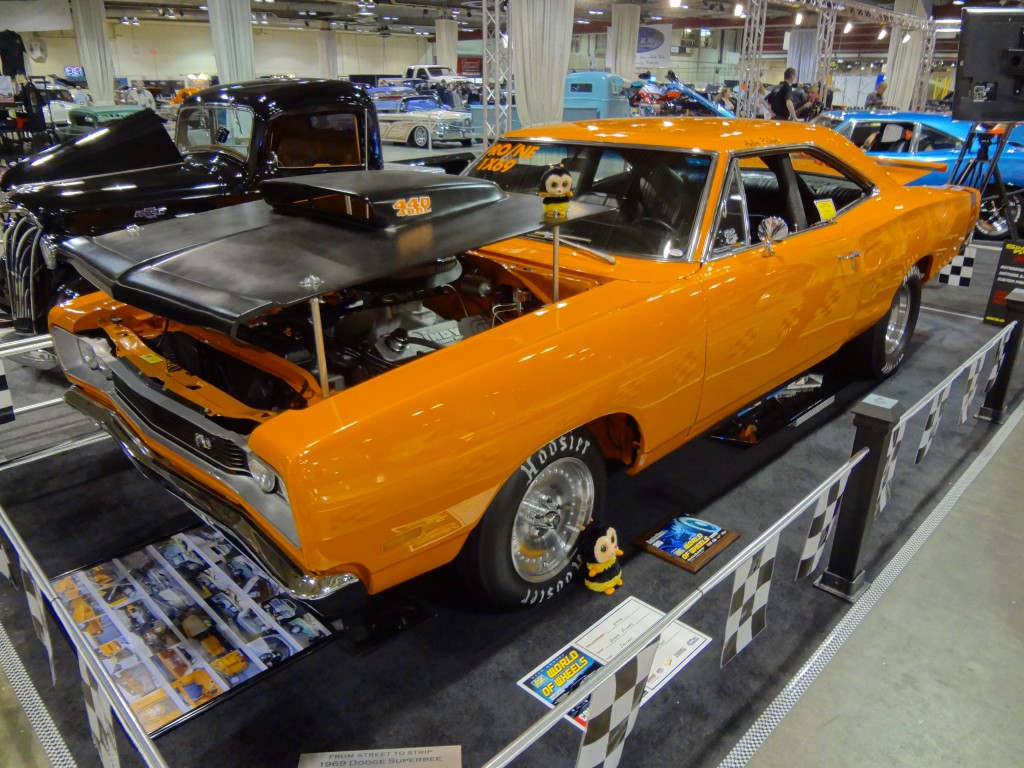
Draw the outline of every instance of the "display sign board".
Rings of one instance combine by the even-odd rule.
[[[1006,297],[1013,289],[1024,288],[1024,241],[1017,240],[1005,243],[1001,251],[984,318],[985,323],[1003,326],[1006,322]]]
[[[430,766],[434,768],[462,768],[461,746],[429,746],[431,747],[349,751],[341,752],[308,753],[300,756],[298,768],[354,768],[358,766]]]
[[[730,531],[698,518],[686,517],[676,517],[659,526],[637,542],[643,549],[691,572],[697,572],[740,536],[736,531]]]
[[[591,675],[640,637],[663,616],[662,612],[634,597],[630,597],[519,681],[519,686],[552,708],[574,691]],[[663,631],[650,676],[647,681],[643,703],[659,690],[709,643],[711,638],[677,620]],[[586,728],[589,696],[567,714],[566,718],[582,729]]]
[[[660,24],[658,25],[641,25],[638,32],[638,38],[636,64],[637,70],[644,70],[656,67],[669,67],[672,44],[672,24]]]
[[[289,596],[248,558],[211,527],[203,527],[168,538],[129,554],[53,579],[53,588],[147,732],[153,735],[263,672],[329,638],[331,633],[307,607]]]

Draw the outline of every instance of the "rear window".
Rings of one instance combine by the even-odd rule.
[[[275,154],[279,168],[291,168],[357,167],[363,165],[358,117],[350,113],[325,113],[308,115],[282,115],[271,121],[269,128],[269,149]]]

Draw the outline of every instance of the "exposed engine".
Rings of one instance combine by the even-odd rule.
[[[462,262],[454,257],[386,279],[325,296],[320,306],[330,389],[336,391],[355,385],[421,357],[457,343],[533,308],[535,299],[526,289],[496,282],[483,274],[463,270]],[[278,378],[180,332],[166,332],[148,341],[150,346],[168,360],[253,408],[275,411],[305,406],[303,397]],[[303,303],[276,314],[261,317],[239,334],[239,338],[318,375],[313,327],[309,307]]]

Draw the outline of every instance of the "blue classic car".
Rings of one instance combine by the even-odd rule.
[[[834,111],[821,114],[812,122],[830,127],[862,148],[870,155],[946,163],[945,171],[935,171],[922,177],[914,184],[937,185],[949,183],[951,172],[971,128],[971,123],[953,120],[951,115],[913,112]],[[1022,205],[1020,196],[1024,191],[1024,130],[1018,128],[1012,134],[999,162],[999,169],[1010,196],[1010,212],[1020,227]],[[991,187],[986,194],[977,228],[977,235],[1004,239],[1008,233],[1006,217]],[[979,141],[975,138],[968,160],[977,156]]]

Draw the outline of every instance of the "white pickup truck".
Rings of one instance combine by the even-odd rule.
[[[467,78],[460,76],[449,67],[437,65],[412,65],[407,67],[405,78],[407,80],[418,80],[425,81],[431,84],[437,84],[443,81],[449,85],[466,81]]]

